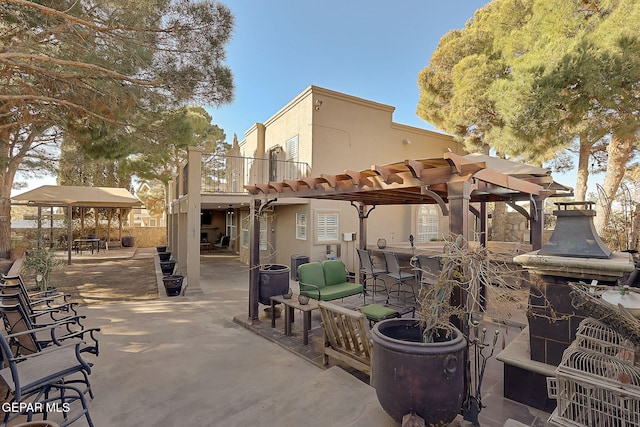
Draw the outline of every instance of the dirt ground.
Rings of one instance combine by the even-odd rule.
[[[76,261],[71,265],[65,265],[62,269],[53,272],[50,278],[50,284],[60,291],[71,294],[70,300],[83,304],[90,304],[110,302],[147,300],[158,298],[157,284],[153,257],[142,259],[125,259],[92,261],[88,260]]]

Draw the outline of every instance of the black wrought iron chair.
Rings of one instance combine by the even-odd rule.
[[[439,273],[441,268],[440,261],[439,257],[433,256],[423,255],[419,255],[416,257],[417,277],[417,282],[421,285],[432,285],[437,283]]]
[[[16,304],[20,304],[31,322],[35,324],[45,324],[71,318],[76,317],[76,322],[80,324],[80,319],[85,317],[77,315],[72,303],[67,303],[58,305],[51,304],[51,300],[44,304],[33,305],[30,299],[20,289],[18,285],[0,285],[0,300],[5,304],[11,305]]]
[[[63,341],[74,339],[83,340],[81,351],[99,355],[99,346],[95,333],[100,331],[100,328],[85,328],[78,323],[80,316],[71,317],[58,322],[42,324],[32,323],[21,304],[15,302],[11,296],[3,296],[0,305],[0,313],[7,333],[11,336],[10,343],[15,355],[25,355],[39,352],[48,347],[55,345],[61,345]],[[83,342],[88,339],[92,342]]]
[[[377,292],[384,292],[384,297],[387,298],[387,288],[385,280],[381,276],[387,273],[386,268],[375,267],[370,251],[361,249],[357,249],[357,251],[360,263],[360,274],[364,276],[363,285],[364,285],[365,297],[370,291],[372,296],[372,303],[376,302],[375,296]],[[371,281],[371,286],[370,288],[366,282]]]
[[[48,350],[26,355],[17,356],[12,353],[9,341],[13,336],[6,337],[0,334],[0,361],[4,367],[0,372],[0,377],[6,383],[11,398],[8,402],[8,408],[17,408],[17,411],[5,411],[2,425],[6,425],[17,417],[26,415],[28,423],[32,421],[34,414],[41,414],[43,419],[47,419],[51,410],[51,403],[59,403],[58,407],[63,409],[77,400],[81,403],[82,410],[72,416],[64,411],[64,421],[60,426],[66,426],[85,415],[89,426],[93,426],[85,399],[85,393],[91,393],[87,375],[91,374],[91,364],[84,361],[80,354],[80,343],[54,347]]]
[[[406,271],[412,267],[401,268],[398,259],[397,254],[392,252],[384,252],[387,272],[384,274],[393,280],[393,283],[387,287],[387,295],[388,293],[387,303],[404,307],[409,306],[415,306],[417,300],[414,287],[410,281],[415,281],[415,277],[414,272]]]
[[[27,290],[25,283],[20,275],[10,276],[2,275],[0,278],[0,294],[13,294],[17,292],[21,294],[22,301],[29,305],[30,310],[41,311],[46,311],[51,309],[70,312],[77,316],[75,308],[76,303],[67,301],[69,294],[61,293],[54,289],[43,291],[35,291],[31,292]]]

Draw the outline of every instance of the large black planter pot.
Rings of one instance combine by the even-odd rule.
[[[179,275],[169,275],[162,278],[165,289],[167,296],[176,296],[180,294],[184,277],[185,276]]]
[[[122,247],[134,247],[135,245],[135,237],[133,236],[123,236],[121,239],[121,243]]]
[[[167,276],[168,275],[172,275],[175,267],[176,261],[166,261],[162,262],[161,260],[160,265],[163,275]]]
[[[158,255],[161,262],[169,261],[171,257],[171,252],[158,252]]]
[[[418,320],[400,318],[385,320],[376,324],[372,330],[373,352],[372,380],[379,401],[383,409],[396,421],[401,422],[404,415],[414,412],[425,420],[427,426],[446,426],[460,413],[464,397],[464,373],[466,340],[460,331],[454,328],[453,332],[449,338],[442,338],[441,342],[429,343],[421,343],[421,332]]]
[[[282,295],[288,292],[290,283],[289,280],[289,275],[290,269],[287,265],[273,264],[268,264],[261,267],[259,271],[259,302],[265,305],[271,305],[270,298],[273,296]]]

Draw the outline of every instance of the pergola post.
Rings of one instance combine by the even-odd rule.
[[[249,281],[249,321],[253,323],[258,321],[259,276],[260,260],[260,250],[259,246],[260,236],[260,220],[258,214],[261,208],[262,202],[258,199],[254,199],[250,214],[252,218],[249,259],[250,270]],[[273,312],[271,315],[275,315]]]
[[[363,250],[367,250],[367,219],[370,213],[375,209],[375,205],[368,209],[366,204],[358,202],[358,203],[351,202],[351,205],[355,207],[358,211],[359,225],[359,249]],[[362,271],[360,274],[360,283],[365,283],[366,276]]]
[[[462,245],[468,245],[469,237],[469,211],[472,187],[468,181],[456,181],[448,183],[448,195],[450,214],[450,233],[453,239],[458,236],[462,236]],[[454,287],[451,296],[451,304],[453,307],[464,306],[465,297],[464,292],[460,287]],[[461,331],[466,334],[465,320],[455,316],[451,316],[451,323]]]
[[[544,197],[540,196],[533,196],[530,203],[530,242],[532,246],[532,250],[535,251],[541,249],[543,245],[544,227]]]
[[[73,241],[72,224],[73,220],[72,213],[72,207],[69,203],[67,206],[68,225],[67,226],[67,247],[68,257],[67,264],[71,266],[72,246]]]
[[[469,206],[472,188],[471,183],[467,181],[455,181],[448,183],[448,194],[450,217],[449,229],[452,236],[462,235],[463,239],[465,245],[469,240]]]
[[[480,225],[479,230],[480,234],[479,239],[480,245],[486,248],[488,239],[487,232],[488,213],[487,210],[487,202],[483,200],[480,204],[480,213],[479,217]]]

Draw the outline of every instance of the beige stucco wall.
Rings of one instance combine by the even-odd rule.
[[[449,150],[457,154],[464,154],[461,145],[446,135],[393,122],[394,107],[314,86],[310,86],[262,124],[257,124],[248,130],[240,144],[241,155],[252,157],[267,157],[270,149],[278,144],[286,151],[286,141],[297,135],[299,143],[299,161],[307,163],[311,168],[310,176],[341,173],[345,170],[361,170],[370,168],[374,164],[381,165],[415,159],[440,157]],[[290,265],[291,254],[308,255],[313,262],[326,258],[327,243],[315,241],[315,212],[325,210],[335,210],[340,212],[340,239],[329,244],[331,250],[339,253],[350,269],[355,268],[354,253],[361,236],[357,235],[356,242],[344,242],[342,238],[344,232],[359,232],[358,211],[347,202],[311,200],[305,204],[290,206],[276,206],[269,232],[270,244],[270,253],[262,253],[263,262],[273,262]],[[367,227],[367,245],[374,245],[378,238],[384,237],[388,242],[407,242],[410,234],[416,234],[415,215],[415,206],[378,206],[369,217]],[[305,211],[308,215],[308,239],[304,241],[295,239],[295,212]],[[448,225],[447,218],[441,218],[441,229]],[[248,261],[246,251],[241,249],[241,259]],[[278,159],[285,160],[288,154],[284,151]]]

